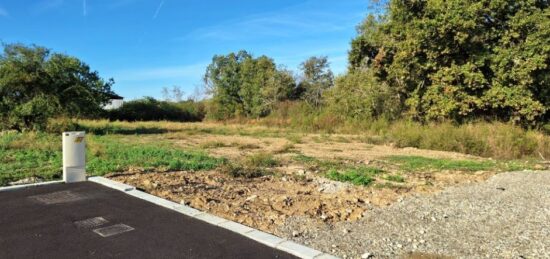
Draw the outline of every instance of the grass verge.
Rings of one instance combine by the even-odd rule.
[[[87,175],[103,175],[107,173],[127,171],[131,168],[139,168],[147,170],[175,171],[184,170],[210,170],[223,163],[223,159],[211,157],[201,151],[187,151],[176,148],[169,144],[161,142],[149,143],[139,143],[135,136],[123,137],[119,135],[109,135],[101,136],[87,135]],[[3,132],[0,136],[0,186],[6,185],[11,182],[30,177],[35,177],[45,180],[61,179],[62,173],[62,153],[60,136],[51,134],[29,132],[25,133]]]

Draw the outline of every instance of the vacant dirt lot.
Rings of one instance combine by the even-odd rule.
[[[475,247],[476,238],[471,239],[472,249],[449,247],[445,237],[454,232],[456,237],[475,235],[460,224],[453,226],[445,221],[452,212],[455,216],[496,210],[497,203],[488,200],[489,194],[481,193],[477,196],[458,195],[449,194],[446,202],[434,202],[433,207],[429,204],[449,191],[464,188],[481,188],[486,180],[503,169],[497,166],[478,171],[469,164],[459,167],[445,168],[446,164],[433,167],[429,164],[419,168],[412,164],[406,167],[387,158],[393,156],[430,158],[429,163],[470,161],[474,163],[484,163],[490,160],[457,153],[403,148],[365,143],[358,135],[340,135],[299,134],[282,132],[264,132],[260,134],[253,130],[237,135],[241,132],[191,129],[187,131],[140,137],[139,142],[167,140],[184,149],[201,149],[216,157],[226,158],[229,165],[245,163],[259,154],[262,160],[251,168],[263,172],[252,177],[235,177],[222,168],[210,171],[150,172],[138,168],[108,176],[116,180],[136,186],[155,195],[188,205],[281,236],[288,237],[321,250],[341,256],[356,257],[371,255],[378,257],[445,255],[452,256],[503,255],[500,250],[480,250]],[[364,167],[378,169],[368,184],[354,184],[350,182],[330,180],[327,176],[328,168],[337,168],[340,172]],[[445,208],[451,204],[476,198],[481,200],[474,206],[494,206],[489,208],[466,207]],[[430,235],[417,236],[416,232],[423,233],[431,230]],[[414,201],[413,205],[403,207],[408,201]],[[461,224],[467,224],[467,219],[461,218]],[[413,220],[423,220],[424,225]]]

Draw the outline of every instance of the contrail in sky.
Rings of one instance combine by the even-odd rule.
[[[154,20],[156,19],[164,3],[164,1],[165,0],[161,1],[154,14],[153,19]]]
[[[83,16],[87,16],[87,11],[86,0],[83,0]]]

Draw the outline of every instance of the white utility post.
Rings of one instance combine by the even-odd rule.
[[[63,152],[63,179],[66,183],[86,181],[85,160],[85,132],[62,132]]]

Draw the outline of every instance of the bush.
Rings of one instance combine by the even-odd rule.
[[[171,121],[201,121],[205,115],[204,105],[201,102],[187,101],[177,103],[164,101],[158,101],[151,97],[145,97],[147,98],[126,102],[123,106],[118,109],[107,111],[107,117],[111,120],[138,121],[158,121],[162,120]]]
[[[422,125],[424,124],[402,121],[392,124],[385,134],[386,140],[395,144],[399,147],[411,147],[458,152],[486,157],[491,157],[505,159],[510,159],[528,157],[550,156],[550,138],[539,132],[530,130],[526,130],[514,125],[503,123],[488,123],[482,122],[465,124],[457,126],[450,123],[437,123]]]
[[[335,87],[328,92],[327,99],[327,108],[329,113],[337,115],[342,119],[363,120],[367,119],[370,120],[377,118],[395,118],[401,111],[401,107],[399,107],[399,100],[396,94],[384,83],[378,82],[372,73],[363,71],[353,71],[343,76],[337,78]]]

